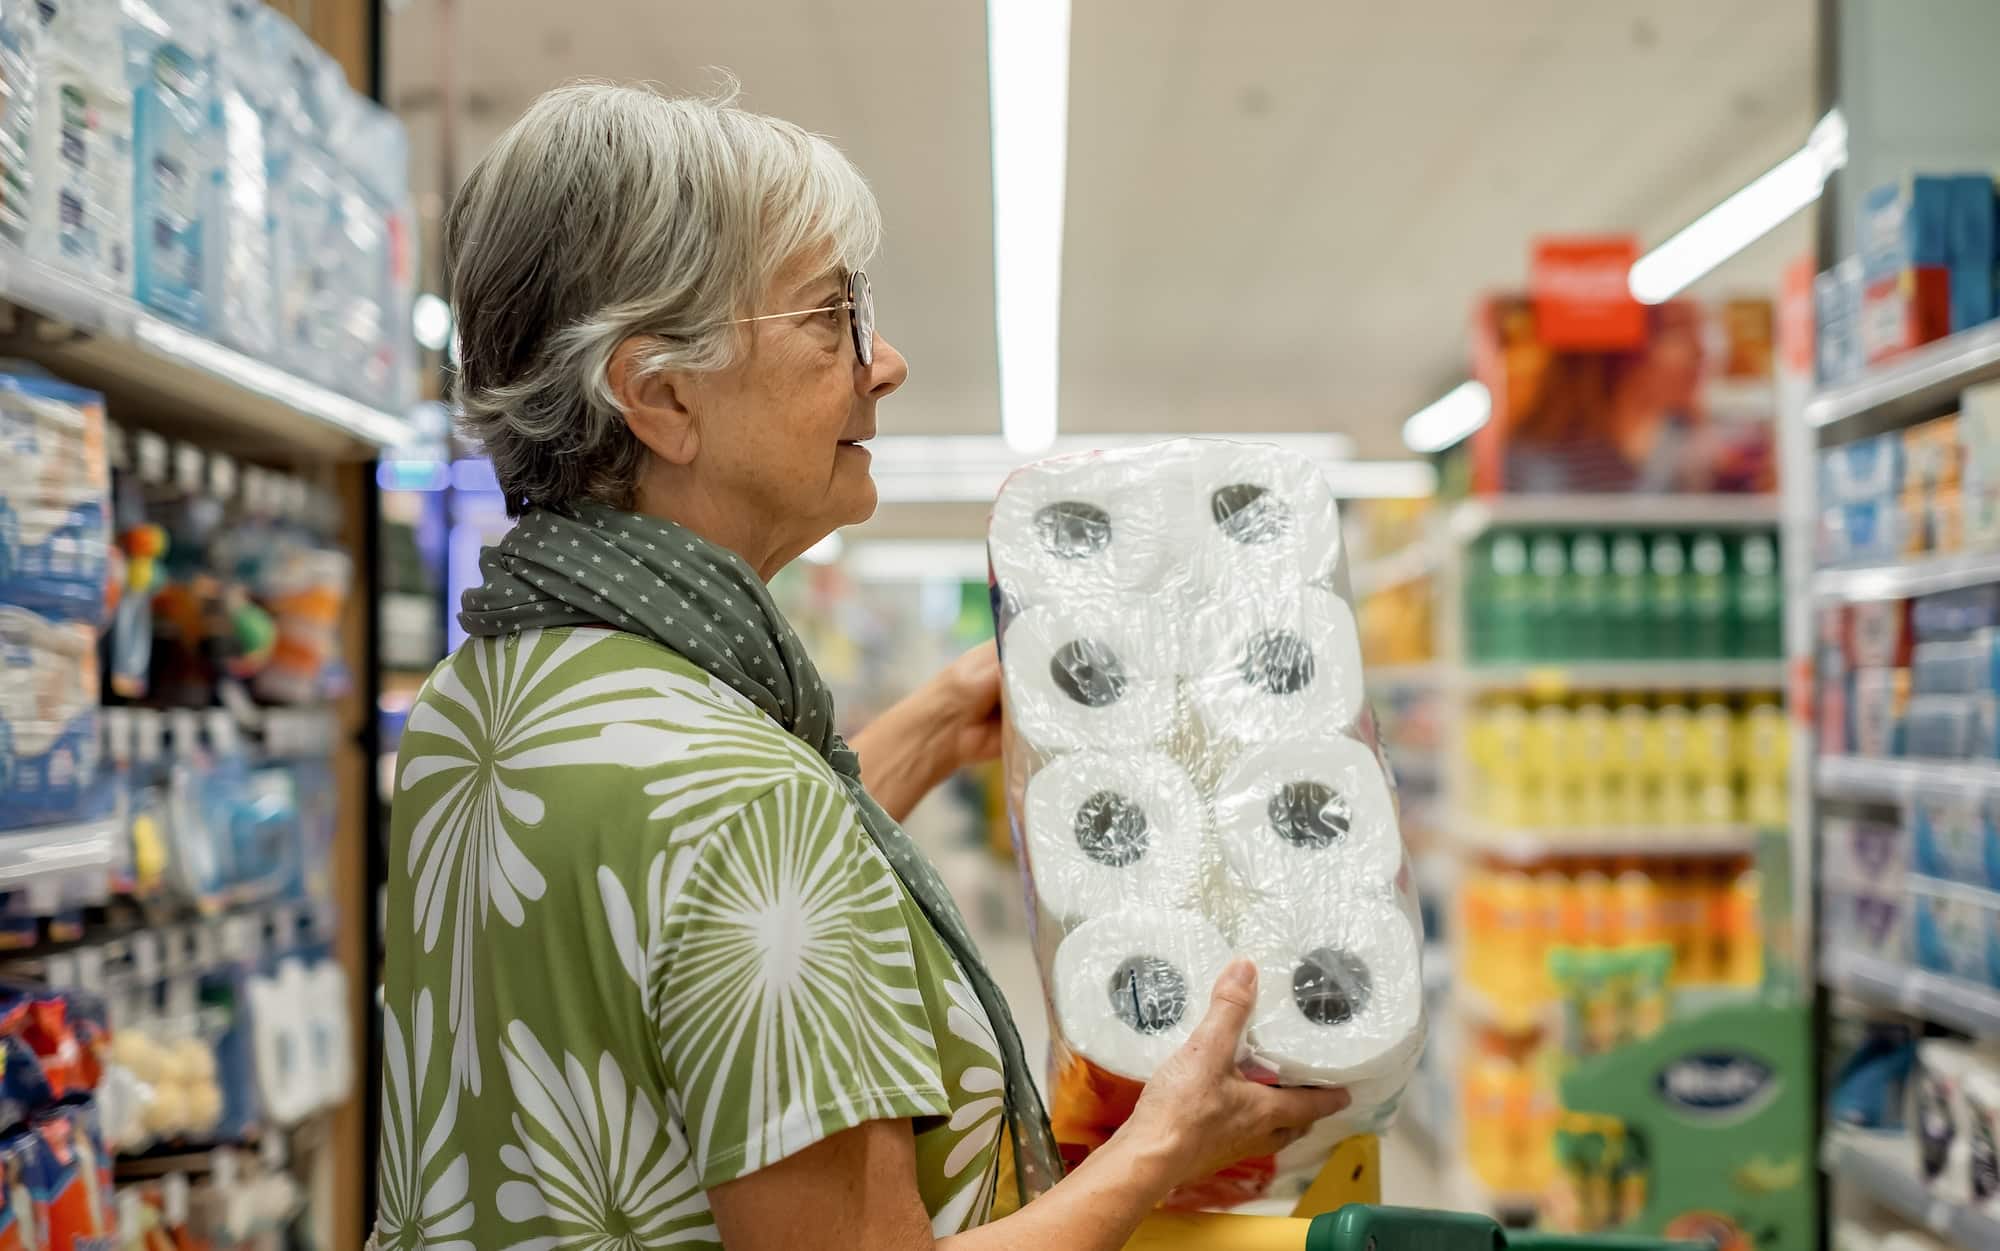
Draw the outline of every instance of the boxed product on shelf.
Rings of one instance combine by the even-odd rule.
[[[127,84],[133,99],[132,165],[134,170],[133,295],[141,304],[191,329],[202,330],[209,325],[204,252],[212,200],[208,188],[223,154],[211,122],[219,7],[209,0],[123,0]]]
[[[52,620],[95,623],[104,616],[109,549],[108,480],[105,419],[101,394],[46,378],[0,373],[0,452],[4,452],[7,472],[0,480],[0,604],[24,608]]]
[[[1991,583],[1922,595],[1915,598],[1912,610],[1913,637],[1919,642],[1965,638],[1981,630],[2000,627],[2000,584]]]
[[[1908,884],[1911,912],[1911,951],[1919,967],[1991,988],[2000,988],[2000,895],[1914,876]]]
[[[1904,488],[1906,445],[1896,434],[1890,433],[1859,439],[1824,449],[1820,453],[1819,502],[1825,506],[1875,502],[1889,498]]]
[[[1909,669],[1856,669],[1851,678],[1851,726],[1848,738],[1854,752],[1868,757],[1888,757],[1904,755],[1911,699]]]
[[[1819,532],[1820,564],[1827,565],[1858,563],[1883,563],[1904,555],[1911,540],[1910,517],[1903,501],[1897,498],[1882,499],[1841,505],[1822,511]]]
[[[131,96],[126,89],[119,5],[85,3],[33,7],[42,17],[41,28],[26,39],[24,93],[32,91],[32,113],[24,173],[28,208],[23,244],[29,254],[115,292],[130,290],[132,233]]]
[[[71,823],[91,817],[100,756],[97,730],[98,670],[96,633],[86,624],[47,621],[23,609],[0,606],[0,829]]]
[[[1846,816],[1827,816],[1820,822],[1821,877],[1826,883],[1849,887],[1879,886],[1885,889],[1898,889],[1911,862],[1909,822],[1886,822]]]
[[[2000,830],[1993,825],[1994,813],[1979,789],[1938,787],[1913,797],[1904,810],[1904,822],[1910,832],[1910,867],[1915,873],[1976,887],[2000,889]]]
[[[1909,962],[1912,906],[1910,894],[1903,888],[1883,889],[1861,885],[1851,886],[1827,886],[1821,905],[1822,946],[1830,950],[1840,950],[1900,964]]]
[[[1914,639],[1911,621],[1911,600],[1893,599],[1835,606],[1830,610],[1841,622],[1841,637],[1849,660],[1855,667],[1897,667],[1910,665]]]
[[[1907,1096],[1909,1107],[1906,1117],[1917,1175],[1940,1200],[1985,1210],[2000,1196],[2000,1142],[1995,1136],[1993,1092],[2000,1081],[2000,1053],[1994,1047],[1933,1038],[1921,1041],[1917,1049],[1917,1061]]]
[[[1866,363],[1860,336],[1860,313],[1862,274],[1859,258],[1849,258],[1833,268],[1816,276],[1814,283],[1814,331],[1816,351],[1816,378],[1821,385],[1833,385],[1849,381],[1862,373]]]

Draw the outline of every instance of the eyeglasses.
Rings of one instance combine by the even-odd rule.
[[[858,361],[863,367],[872,365],[875,330],[875,314],[871,287],[864,271],[855,270],[848,277],[844,298],[837,303],[819,308],[797,310],[732,320],[729,324],[742,324],[802,316],[810,314],[846,310],[849,314],[849,326]]]

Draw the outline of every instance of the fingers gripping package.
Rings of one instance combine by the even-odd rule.
[[[1274,447],[1182,439],[1141,449],[1058,458],[1027,467],[1009,478],[996,502],[988,539],[1005,687],[1007,789],[1016,848],[1027,878],[1035,945],[1054,1026],[1052,1125],[1071,1163],[1103,1143],[1130,1112],[1142,1085],[1203,1018],[1217,974],[1237,955],[1256,960],[1259,991],[1240,1057],[1246,1074],[1281,1084],[1348,1087],[1353,1104],[1272,1159],[1244,1162],[1179,1192],[1169,1204],[1215,1208],[1302,1195],[1340,1139],[1387,1128],[1426,1037],[1419,960],[1422,937],[1389,779],[1366,704],[1356,622],[1346,591],[1338,507],[1312,465]]]

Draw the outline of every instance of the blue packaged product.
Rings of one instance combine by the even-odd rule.
[[[1949,176],[1917,175],[1910,180],[1903,221],[1904,251],[1909,265],[1923,267],[1948,267],[1950,260],[1948,245],[1955,192],[1955,179]]]
[[[98,678],[96,636],[88,625],[47,621],[22,609],[0,606],[0,829],[70,823],[96,815],[95,805],[104,797],[95,793],[101,754],[97,722]]]
[[[1891,183],[1872,188],[1861,197],[1857,222],[1857,252],[1861,265],[1863,287],[1899,277],[1908,264],[1905,218],[1909,205],[1899,185]]]
[[[1884,499],[1843,505],[1826,510],[1822,517],[1821,556],[1828,564],[1879,563],[1894,559],[1902,551],[1907,530],[1905,513],[1896,500]]]
[[[216,133],[211,124],[212,6],[193,0],[126,0],[126,66],[133,98],[134,214],[134,294],[141,303],[192,329],[206,326],[204,241],[206,206],[217,160]]]
[[[1909,756],[1927,759],[1964,759],[1967,755],[1972,732],[1973,712],[1967,697],[1959,695],[1925,695],[1911,698],[1905,720],[1903,740],[1904,749]]]
[[[1904,1093],[1916,1058],[1916,1045],[1907,1028],[1899,1025],[1871,1025],[1861,1043],[1838,1068],[1828,1106],[1829,1117],[1841,1124],[1872,1130],[1900,1129],[1903,1124]]]
[[[1947,247],[1950,258],[1951,328],[1957,332],[1991,320],[1995,314],[1995,272],[2000,263],[2000,204],[1996,199],[1994,180],[1990,174],[1967,174],[1951,178],[1951,206]]]
[[[2000,844],[1996,844],[1991,809],[1975,794],[1944,793],[1922,795],[1910,804],[1908,818],[1911,824],[1911,870],[1921,875],[1987,889],[1995,884],[1994,870],[2000,867]]]
[[[1849,382],[1861,373],[1863,364],[1860,333],[1861,271],[1858,259],[1850,257],[1833,268],[1816,275],[1814,284],[1816,369],[1817,381],[1825,387]]]
[[[1966,638],[1978,631],[2000,627],[2000,584],[1987,584],[1924,595],[1916,598],[1912,611],[1912,629],[1917,642]]]
[[[1902,439],[1893,433],[1855,440],[1826,449],[1821,453],[1820,502],[1825,506],[1880,501],[1896,495],[1902,487],[1904,472],[1904,447]]]
[[[1958,888],[1932,889],[1913,883],[1911,940],[1915,959],[1923,969],[1988,987],[2000,987],[2000,897]]]
[[[0,606],[20,607],[52,621],[99,622],[104,615],[109,562],[109,488],[103,399],[95,392],[44,378],[0,374],[0,459],[7,467],[0,479]]]

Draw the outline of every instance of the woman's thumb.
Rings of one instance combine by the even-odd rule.
[[[1227,966],[1214,984],[1207,1013],[1191,1034],[1189,1042],[1218,1054],[1224,1064],[1234,1066],[1236,1048],[1241,1039],[1256,1000],[1257,968],[1253,961],[1239,957]]]

